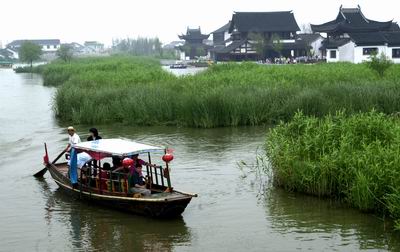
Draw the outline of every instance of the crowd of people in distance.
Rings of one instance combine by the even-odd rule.
[[[116,156],[112,156],[112,166],[107,162],[103,163],[102,167],[98,166],[98,162],[91,157],[88,153],[84,152],[77,153],[77,167],[82,170],[86,177],[95,177],[100,178],[102,188],[107,188],[106,179],[111,179],[118,174],[122,174],[124,178],[128,181],[128,193],[137,194],[147,196],[151,194],[151,190],[147,189],[147,185],[151,183],[150,179],[143,176],[142,167],[145,166],[150,166],[155,167],[155,164],[151,164],[139,158],[138,154],[123,158]],[[69,152],[73,147],[81,142],[81,140],[74,127],[71,126],[67,128],[69,140],[66,149],[65,147],[65,152],[69,153]],[[89,136],[87,137],[87,141],[93,141],[102,139],[97,129],[92,127],[89,131]],[[67,165],[70,166],[70,158]],[[97,174],[98,167],[99,169],[99,174]]]

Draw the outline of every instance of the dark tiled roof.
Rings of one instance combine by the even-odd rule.
[[[387,39],[388,45],[391,46],[400,46],[400,32],[389,32],[384,34]]]
[[[356,8],[343,8],[341,7],[337,16],[335,20],[323,24],[317,25],[311,25],[312,30],[315,32],[359,32],[382,31],[387,31],[395,29],[395,24],[391,21],[384,22],[380,22],[368,19],[364,15],[361,10],[360,7]]]
[[[295,40],[295,42],[286,43],[282,43],[282,49],[288,50],[303,49],[309,49],[312,47],[309,44],[304,41],[299,40]]]
[[[346,38],[334,39],[332,38],[324,40],[322,48],[327,49],[333,49],[342,46],[350,41],[352,41],[358,46],[386,45],[391,46],[400,46],[400,32],[371,32],[367,33],[349,33],[350,38]]]
[[[0,49],[0,55],[4,56],[5,57],[10,57],[12,55],[11,51],[10,53],[7,49]]]
[[[285,11],[283,12],[235,12],[232,17],[231,25],[229,31],[232,32],[236,27],[239,32],[294,32],[300,30],[298,25],[292,12],[290,11]]]
[[[388,42],[388,40],[384,34],[385,33],[379,32],[371,32],[369,33],[350,33],[349,35],[351,39],[355,44],[359,46],[366,45],[383,45]]]
[[[228,53],[234,50],[244,44],[247,40],[245,39],[241,40],[234,41],[230,44],[227,46],[218,46],[212,49],[211,51],[214,51],[216,53]]]
[[[393,21],[390,29],[390,31],[393,31],[400,32],[400,28],[398,24],[394,22]]]
[[[39,45],[56,45],[60,44],[60,40],[58,39],[46,39],[44,40],[15,40],[8,44],[7,47],[10,47],[21,46],[21,44],[27,41],[29,41],[35,43]]]
[[[208,35],[204,34],[201,33],[201,31],[200,27],[197,29],[193,29],[187,28],[187,30],[186,35],[183,34],[178,36],[180,39],[187,40],[187,39],[192,40],[203,40],[208,38],[209,37],[209,33]]]
[[[228,53],[234,50],[243,45],[248,40],[244,39],[241,39],[243,40],[234,41],[226,47],[222,46],[217,46],[211,50],[215,52],[216,53]],[[281,43],[282,49],[286,50],[303,49],[307,49],[311,48],[306,42],[298,40],[293,41],[295,42],[285,43]],[[270,51],[274,47],[270,44],[271,45],[267,45],[267,47]]]
[[[350,38],[342,38],[338,39],[328,38],[330,39],[326,39],[322,42],[322,46],[321,49],[335,49],[348,43],[349,41],[350,43]]]
[[[230,24],[231,26],[231,21],[228,22],[228,23],[223,26],[212,32],[212,34],[215,33],[223,33],[229,30]]]
[[[321,38],[323,37],[319,34],[308,34],[302,33],[304,34],[297,34],[297,38],[303,41],[308,44],[310,44],[320,38]]]

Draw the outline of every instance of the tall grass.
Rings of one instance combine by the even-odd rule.
[[[396,228],[400,229],[400,120],[375,111],[348,115],[342,112],[327,116],[321,119],[298,112],[290,122],[282,123],[270,131],[267,137],[265,149],[272,164],[275,184],[291,191],[296,191],[324,197],[332,197],[340,199],[363,211],[380,212],[392,216],[397,221]]]
[[[119,122],[131,124],[150,125],[164,124],[204,128],[230,126],[271,124],[291,119],[299,108],[306,114],[321,116],[343,109],[350,113],[362,111],[369,111],[373,108],[379,111],[389,114],[400,110],[400,66],[393,66],[386,74],[384,78],[380,78],[364,65],[336,64],[277,66],[262,66],[250,63],[214,65],[202,73],[192,76],[176,77],[162,70],[158,62],[147,58],[110,57],[106,58],[80,59],[69,63],[55,63],[47,65],[43,70],[44,81],[45,85],[60,85],[56,98],[55,106],[57,114],[61,119],[77,123],[106,123]]]

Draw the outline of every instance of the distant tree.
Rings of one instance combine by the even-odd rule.
[[[69,62],[72,59],[73,55],[73,48],[69,45],[61,45],[59,49],[57,50],[56,54],[59,58],[65,62]]]
[[[162,48],[162,44],[157,37],[153,38],[136,37],[138,38],[114,39],[113,42],[112,49],[114,53],[124,54],[128,54],[136,56],[146,56],[161,57],[163,53]]]
[[[30,63],[30,66],[32,70],[32,65],[33,61],[39,60],[42,53],[41,46],[29,41],[25,41],[27,42],[23,42],[19,50],[19,57],[20,61]]]
[[[205,56],[207,52],[206,51],[203,47],[199,47],[197,48],[196,49],[196,56]]]
[[[267,42],[266,38],[259,33],[255,33],[253,32],[249,34],[249,37],[251,41],[251,43],[254,49],[259,57],[259,59],[264,59],[267,47],[268,42]]]
[[[311,26],[308,22],[308,24],[302,24],[301,27],[301,33],[310,34],[314,33],[313,32],[311,28]]]
[[[366,62],[367,66],[371,69],[375,71],[381,78],[383,78],[385,73],[393,64],[393,62],[383,53],[381,53],[378,57],[377,53],[373,53],[370,57],[370,61]]]
[[[271,41],[270,39],[271,45],[272,47],[275,52],[278,53],[278,54],[280,58],[283,49],[283,45],[281,41],[280,36],[276,34],[273,34],[271,37]]]

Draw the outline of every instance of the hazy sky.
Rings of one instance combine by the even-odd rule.
[[[15,39],[35,39],[58,38],[65,42],[82,42],[86,40],[98,40],[110,46],[112,38],[147,36],[157,36],[164,42],[169,42],[178,39],[177,35],[186,31],[186,26],[195,27],[201,26],[203,32],[209,33],[223,25],[230,19],[234,11],[278,11],[293,10],[295,16],[299,25],[307,23],[313,23],[317,24],[329,21],[335,18],[341,3],[345,7],[355,7],[359,4],[367,18],[385,21],[393,19],[398,22],[400,21],[400,0],[343,0],[339,1],[335,0],[195,0],[144,0],[138,1],[130,0],[2,0],[0,5],[1,11],[0,41],[5,44]]]

